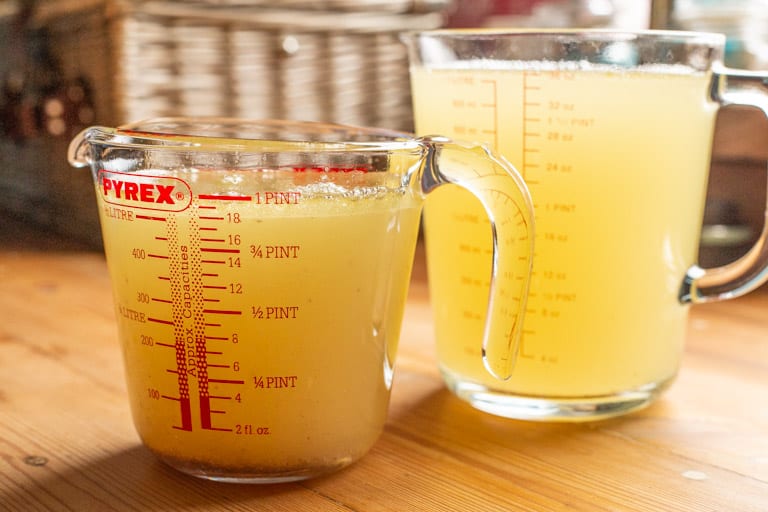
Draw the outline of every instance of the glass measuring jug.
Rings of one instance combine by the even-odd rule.
[[[551,420],[587,420],[625,413],[647,405],[672,382],[680,366],[689,304],[740,296],[762,283],[766,275],[766,233],[743,259],[725,267],[703,271],[696,262],[716,112],[724,105],[746,105],[768,112],[767,75],[722,68],[723,35],[673,32],[442,30],[407,35],[417,133],[440,133],[453,137],[484,142],[509,159],[522,174],[532,193],[537,223],[536,248],[531,289],[519,356],[511,378],[503,383],[487,379],[482,373],[475,344],[483,327],[472,315],[480,309],[487,284],[474,274],[486,261],[481,250],[467,251],[467,244],[481,249],[489,243],[473,201],[457,190],[444,189],[427,200],[424,219],[431,296],[434,306],[439,363],[449,389],[481,410],[508,417]]]
[[[447,183],[455,183],[481,200],[494,229],[496,259],[487,266],[495,287],[488,303],[488,331],[497,342],[485,346],[489,369],[503,373],[519,329],[519,310],[524,307],[532,253],[532,207],[525,186],[509,165],[478,146],[461,145],[437,138],[415,139],[407,135],[380,130],[311,123],[217,119],[156,119],[116,129],[92,126],[71,142],[69,158],[72,165],[92,168],[105,248],[113,288],[133,419],[144,444],[169,465],[195,476],[227,481],[272,482],[306,479],[344,466],[360,458],[378,438],[385,421],[402,318],[424,195]],[[519,308],[509,307],[508,297],[516,298]]]

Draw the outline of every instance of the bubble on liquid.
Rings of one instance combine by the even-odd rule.
[[[225,183],[235,185],[242,183],[243,179],[243,174],[241,173],[232,172],[225,175],[222,181]]]
[[[377,186],[349,186],[349,187],[332,182],[317,182],[300,187],[300,191],[303,198],[341,198],[349,200],[358,200],[373,199],[390,195],[398,190],[383,185]]]

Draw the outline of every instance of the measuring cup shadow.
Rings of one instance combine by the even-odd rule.
[[[18,486],[15,495],[40,496],[45,495],[64,503],[72,510],[133,510],[154,511],[196,509],[207,506],[220,507],[225,504],[246,505],[251,502],[262,505],[264,500],[277,499],[283,493],[299,490],[300,486],[296,484],[254,485],[238,485],[204,480],[185,475],[165,465],[154,457],[146,448],[138,445],[89,462],[81,466],[73,465],[61,471],[49,471],[47,476],[28,481]],[[14,497],[4,497],[0,492],[0,503],[13,502]]]
[[[663,416],[668,404],[663,399],[634,414],[586,422],[535,422],[504,418],[479,411],[444,388],[434,390],[391,419],[387,426],[388,433],[434,449],[441,452],[456,453],[458,457],[464,459],[467,455],[485,465],[501,468],[509,463],[515,465],[514,459],[532,457],[539,459],[555,461],[562,455],[582,453],[591,443],[585,443],[585,439],[627,437],[620,432],[635,423],[641,425],[657,416]]]

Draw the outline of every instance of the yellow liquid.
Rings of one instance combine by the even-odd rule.
[[[221,477],[266,479],[310,476],[348,464],[363,455],[377,439],[385,421],[394,361],[419,220],[419,208],[411,198],[391,191],[361,200],[314,198],[310,194],[277,196],[253,195],[250,202],[196,199],[182,212],[150,211],[107,203],[99,187],[100,209],[106,254],[112,278],[134,422],[145,445],[182,471]]]
[[[654,71],[613,72],[604,70],[523,72],[519,70],[464,69],[417,70],[411,70],[417,131],[488,143],[504,155],[523,174],[533,197],[536,219],[535,251],[532,280],[519,357],[511,379],[503,383],[492,378],[483,369],[479,352],[484,302],[487,295],[487,248],[489,241],[478,205],[457,189],[443,189],[429,197],[425,206],[425,225],[431,293],[435,313],[439,363],[449,379],[477,383],[504,393],[545,398],[608,397],[627,390],[663,384],[676,375],[684,339],[688,309],[676,301],[684,271],[696,261],[716,105],[705,101],[710,75]],[[460,219],[449,224],[441,219]]]

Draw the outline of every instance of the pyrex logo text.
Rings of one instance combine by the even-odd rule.
[[[108,203],[128,207],[152,210],[169,211],[182,211],[190,205],[192,196],[189,185],[179,178],[163,176],[155,176],[133,173],[124,173],[102,170],[99,174],[99,182],[103,199]]]
[[[175,203],[171,195],[175,188],[171,185],[165,186],[160,184],[140,183],[140,184],[113,179],[104,177],[102,181],[104,195],[107,196],[113,191],[115,199],[125,198],[126,200],[139,201],[146,203],[163,203],[173,205]]]

